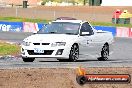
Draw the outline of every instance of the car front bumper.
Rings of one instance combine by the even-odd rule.
[[[48,47],[40,46],[37,47],[35,46],[30,47],[32,46],[22,46],[21,49],[21,55],[22,57],[31,58],[53,58],[64,59],[68,59],[69,58],[70,50],[72,48],[64,46],[49,47],[47,46]],[[44,50],[44,52],[38,53],[36,53],[34,52],[36,48],[39,49]]]

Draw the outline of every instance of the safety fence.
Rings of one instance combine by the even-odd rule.
[[[80,11],[78,7],[78,9],[74,7],[69,8],[59,7],[63,9],[59,10],[61,9],[58,10],[58,8],[54,10],[55,9],[52,9],[56,7],[46,9],[30,8],[25,9],[23,8],[1,8],[0,6],[0,16],[3,17],[18,17],[23,18],[38,19],[42,19],[53,20],[59,17],[72,17],[78,19],[90,21],[95,22],[112,22],[112,14],[114,13],[110,12],[109,13],[105,12],[100,12],[100,13],[96,11],[90,7],[90,10],[87,11],[87,8],[80,8]],[[73,9],[75,8],[75,10]]]
[[[25,22],[6,22],[0,21],[0,31],[4,31],[19,32],[33,32],[41,30],[44,25],[44,23],[39,23]],[[95,26],[93,27],[97,30],[107,31],[112,32],[113,36],[118,37],[129,37],[130,38],[131,37],[132,39],[132,28],[124,27],[116,27],[102,26]]]
[[[0,7],[0,16],[3,17],[18,17],[23,18],[36,19],[40,19],[53,20],[59,17],[72,17],[77,19],[86,20],[90,22],[103,22],[112,23],[112,22],[116,23],[117,19],[111,19],[113,18],[117,18],[118,16],[118,14],[114,14],[115,10],[119,8],[120,9],[123,11],[123,10],[127,10],[131,12],[129,13],[132,13],[131,11],[131,7],[108,7],[98,6],[100,7],[92,6],[62,6],[64,7],[60,6],[39,6],[41,7],[28,8],[14,7],[12,8]],[[130,24],[132,24],[132,18],[130,18]],[[121,17],[124,16],[123,14]],[[122,24],[122,19],[121,22]]]

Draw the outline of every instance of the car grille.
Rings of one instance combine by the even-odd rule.
[[[35,45],[49,45],[51,43],[32,43]]]
[[[44,53],[34,53],[34,50],[27,50],[28,54],[31,55],[51,55],[52,54],[54,50],[44,50]]]
[[[40,43],[32,43],[35,45],[40,45]]]
[[[51,43],[42,43],[42,45],[49,45]]]

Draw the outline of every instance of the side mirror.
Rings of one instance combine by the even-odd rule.
[[[83,36],[90,35],[90,33],[88,32],[81,32],[81,34],[79,35]]]

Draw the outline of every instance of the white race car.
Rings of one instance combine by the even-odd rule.
[[[24,39],[22,44],[21,47],[22,58],[24,62],[32,62],[36,59],[34,58],[55,58],[60,61],[77,61],[81,55],[96,56],[99,61],[103,61],[107,60],[109,55],[112,53],[113,37],[112,33],[111,32],[103,31],[98,31],[93,28],[87,21],[77,20],[55,20],[57,21],[52,21],[52,22],[44,26],[43,29],[42,29],[35,34],[28,37]]]

